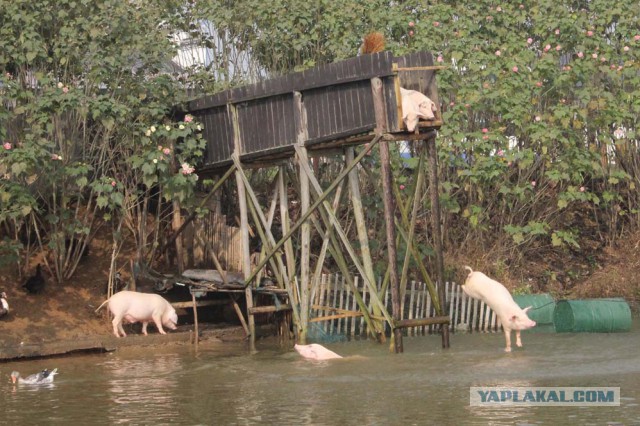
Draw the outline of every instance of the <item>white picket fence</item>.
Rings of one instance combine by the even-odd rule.
[[[359,313],[357,303],[343,276],[339,274],[322,275],[321,280],[313,297],[311,313],[312,323],[326,335],[365,336],[367,331],[364,319]],[[484,303],[466,296],[458,284],[446,282],[445,286],[446,302],[450,319],[450,329],[454,332],[491,332],[499,330],[500,326],[496,314]],[[435,310],[425,283],[414,281],[407,283],[402,301],[403,319],[414,319],[435,316]],[[407,336],[423,335],[438,331],[439,325],[406,328],[404,332]],[[361,278],[356,276],[354,283],[366,304],[370,304],[370,292]],[[391,293],[388,289],[384,295],[383,302],[391,314]],[[390,332],[389,324],[385,324],[386,332]]]

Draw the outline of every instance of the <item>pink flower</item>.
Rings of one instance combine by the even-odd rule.
[[[487,135],[485,135],[481,138],[484,140],[488,140],[489,138],[489,136]]]
[[[531,181],[531,186],[534,187],[536,186],[536,181]]]
[[[593,36],[593,31],[590,30],[586,32],[586,35],[589,37]]]
[[[600,60],[601,62],[605,62],[606,60],[606,58],[605,57],[601,57]]]
[[[449,106],[453,107],[455,104],[455,102],[451,101],[449,105]]]
[[[524,9],[525,6],[522,4],[520,4],[519,7],[519,9],[522,9],[520,10]]]
[[[535,116],[534,120],[537,122],[540,122],[541,121],[541,117],[539,116]]]
[[[436,21],[432,24],[436,27],[437,27],[441,24],[437,21]]]
[[[116,181],[114,180],[112,181],[111,182],[111,186],[114,187],[116,186]]]
[[[533,43],[533,39],[532,38],[528,38],[527,40],[527,44],[531,44]]]
[[[181,173],[184,175],[188,175],[194,172],[195,168],[191,167],[188,163],[182,163],[181,168]]]
[[[585,187],[583,186],[582,185],[579,189],[580,192],[585,192]]]
[[[66,86],[62,88],[63,93],[68,93],[69,90],[68,87],[66,87]]]
[[[467,108],[470,108],[470,103],[469,105],[468,103],[464,105],[466,109]]]
[[[415,23],[412,21],[411,20],[408,24],[409,27],[414,27]]]
[[[518,72],[518,70],[519,70],[517,66],[514,66],[512,69],[513,72]]]
[[[555,51],[560,51],[561,50],[561,46],[559,45],[557,45],[555,49],[557,50]]]
[[[536,82],[536,86],[538,87],[542,87],[543,83],[541,81],[537,81],[539,82]]]
[[[413,37],[414,35],[414,31],[412,30],[409,31],[409,36]]]
[[[543,50],[545,51],[543,52],[548,52],[551,48],[552,47],[548,44],[546,45],[545,46]]]
[[[581,51],[577,53],[577,55],[579,58],[583,58],[584,55],[582,51]]]
[[[157,146],[159,147],[157,147],[159,151],[162,151],[163,149],[163,147],[159,145]]]
[[[11,150],[12,148],[12,144],[8,142],[5,142],[3,145],[4,149],[7,150]]]
[[[186,115],[184,119],[184,122],[192,122],[193,120],[193,116],[191,115]]]
[[[168,148],[165,148],[164,147],[163,152],[165,155],[169,155],[171,152],[172,151]]]
[[[555,35],[559,35],[560,34],[560,30],[558,29],[555,30]]]
[[[640,35],[635,35],[634,38],[635,41],[640,41]]]
[[[597,59],[598,55],[597,53],[593,53],[592,56],[593,59]]]
[[[399,189],[402,190],[406,189],[405,188],[405,185],[401,185],[403,184],[399,185]]]
[[[488,129],[487,128],[483,128],[482,131],[482,133],[488,133]]]
[[[51,157],[52,160],[62,160],[62,156],[60,156],[56,154],[52,154]]]
[[[437,62],[443,62],[443,58],[442,55],[438,55],[437,60],[436,58]]]
[[[499,50],[498,49],[495,53],[496,56],[501,56],[501,51]]]
[[[623,50],[626,52],[629,51],[630,47],[629,49],[629,46],[624,46]]]
[[[501,149],[497,151],[497,155],[501,157],[504,156],[504,151]]]
[[[619,71],[623,69],[623,66],[618,66],[617,70]]]
[[[493,17],[491,16],[487,16],[486,19],[487,21],[491,22],[493,19]]]
[[[615,68],[616,70],[616,65],[615,64],[611,64],[610,67],[610,69],[614,70]]]

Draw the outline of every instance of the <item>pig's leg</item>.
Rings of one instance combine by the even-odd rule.
[[[516,346],[518,347],[522,347],[521,337],[521,333],[520,330],[516,330]]]
[[[147,332],[147,327],[148,323],[147,321],[143,321],[142,324],[143,324],[142,327],[142,331],[145,336],[148,335]]]
[[[511,352],[511,330],[509,329],[504,329],[505,338],[506,342],[505,352]]]
[[[160,334],[166,334],[166,333],[163,328],[162,323],[162,317],[161,313],[154,313],[152,316],[154,322]]]
[[[126,334],[123,329],[122,324],[123,317],[120,315],[116,315],[112,321],[113,327],[114,335],[119,338],[120,336],[121,338],[120,333],[122,334],[122,337],[126,337]]]

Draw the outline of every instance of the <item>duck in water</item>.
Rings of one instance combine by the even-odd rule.
[[[46,384],[53,383],[54,377],[57,373],[57,368],[53,369],[55,370],[50,371],[46,369],[38,373],[33,374],[23,378],[18,371],[13,371],[11,374],[11,378],[13,383],[26,384]]]

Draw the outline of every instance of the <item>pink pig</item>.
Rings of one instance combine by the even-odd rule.
[[[147,336],[147,326],[149,322],[153,321],[161,334],[166,334],[163,328],[163,326],[175,331],[178,320],[176,312],[169,302],[162,297],[156,294],[142,293],[131,291],[120,291],[99,306],[96,311],[100,310],[107,302],[114,317],[112,323],[115,337],[127,337],[122,325],[122,321],[125,320],[131,323],[139,322],[143,322],[142,333]]]
[[[423,94],[417,91],[400,88],[402,103],[403,120],[409,132],[413,132],[418,124],[419,119],[431,120],[435,119],[434,113],[436,109],[434,102]]]
[[[326,360],[330,359],[343,358],[343,357],[330,350],[326,348],[321,345],[313,343],[308,345],[301,345],[295,344],[294,349],[302,356],[307,359],[318,360]]]
[[[490,278],[484,274],[478,271],[474,271],[469,266],[465,266],[469,273],[462,287],[463,291],[470,297],[483,301],[495,312],[499,319],[504,330],[506,342],[505,352],[511,352],[511,330],[516,330],[516,345],[520,348],[522,345],[520,331],[534,327],[537,324],[527,316],[527,312],[531,307],[521,309],[516,303],[507,289],[500,283]]]

